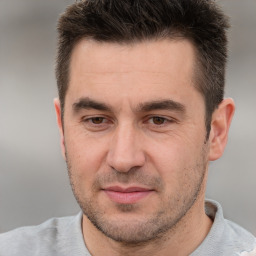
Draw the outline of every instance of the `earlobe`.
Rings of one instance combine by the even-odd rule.
[[[54,104],[56,115],[57,122],[60,134],[60,142],[63,158],[64,156],[64,160],[65,158],[66,160],[65,151],[64,134],[62,120],[61,113],[61,109],[60,102],[58,98],[55,98],[54,100]]]
[[[224,151],[227,142],[229,130],[233,115],[234,115],[235,107],[234,101],[230,98],[227,98],[222,101],[214,112],[212,116],[211,129],[209,140],[210,144],[209,161],[213,161],[221,157]]]

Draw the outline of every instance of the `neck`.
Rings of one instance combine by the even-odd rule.
[[[212,223],[209,217],[205,214],[204,207],[204,193],[202,193],[197,199],[194,204],[187,213],[177,224],[174,228],[170,230],[162,236],[146,243],[133,245],[129,245],[117,242],[107,237],[96,228],[93,225],[87,218],[86,216],[83,216],[83,231],[84,239],[88,249],[93,256],[110,255],[116,256],[127,255],[140,256],[149,255],[160,256],[170,255],[170,251],[174,255],[179,256],[188,255],[191,253],[200,245],[207,235],[211,227]]]

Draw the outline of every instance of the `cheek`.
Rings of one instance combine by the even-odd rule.
[[[194,140],[188,138],[184,140],[184,137],[176,137],[171,140],[156,144],[153,148],[151,146],[151,151],[149,155],[150,160],[156,170],[161,177],[167,187],[171,189],[175,189],[180,184],[185,178],[189,176],[193,176],[199,162],[201,162],[202,152],[202,147],[203,143],[199,140],[197,140],[197,144]]]
[[[107,144],[102,140],[89,137],[82,133],[76,133],[73,131],[70,133],[66,132],[65,139],[65,145],[67,154],[67,158],[71,167],[72,174],[80,178],[84,178],[88,179],[88,177],[93,177],[93,174],[97,172],[101,167],[105,160],[106,153],[106,149],[105,145]]]

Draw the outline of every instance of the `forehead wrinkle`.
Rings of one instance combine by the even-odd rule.
[[[101,72],[98,68],[98,70],[84,70],[83,69],[82,74],[89,75],[96,75],[98,76],[99,74],[104,76],[105,75],[109,75],[109,74],[113,75],[118,74],[130,74],[135,73],[133,74],[140,73],[144,73],[148,74],[148,73],[156,75],[161,74],[159,75],[164,75],[168,77],[169,77],[169,73],[167,71],[163,71],[145,70],[135,70],[133,69],[125,71],[120,71],[116,70],[112,71],[108,71],[102,70]]]

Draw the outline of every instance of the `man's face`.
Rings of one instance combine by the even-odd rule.
[[[191,210],[195,200],[203,195],[208,158],[208,145],[205,141],[205,109],[203,97],[194,87],[195,52],[191,43],[185,40],[179,41],[154,41],[128,45],[109,44],[83,40],[74,48],[70,69],[70,81],[65,100],[64,123],[64,131],[65,153],[74,194],[84,214],[99,230],[112,239],[129,243],[148,241],[174,227],[184,215]]]

